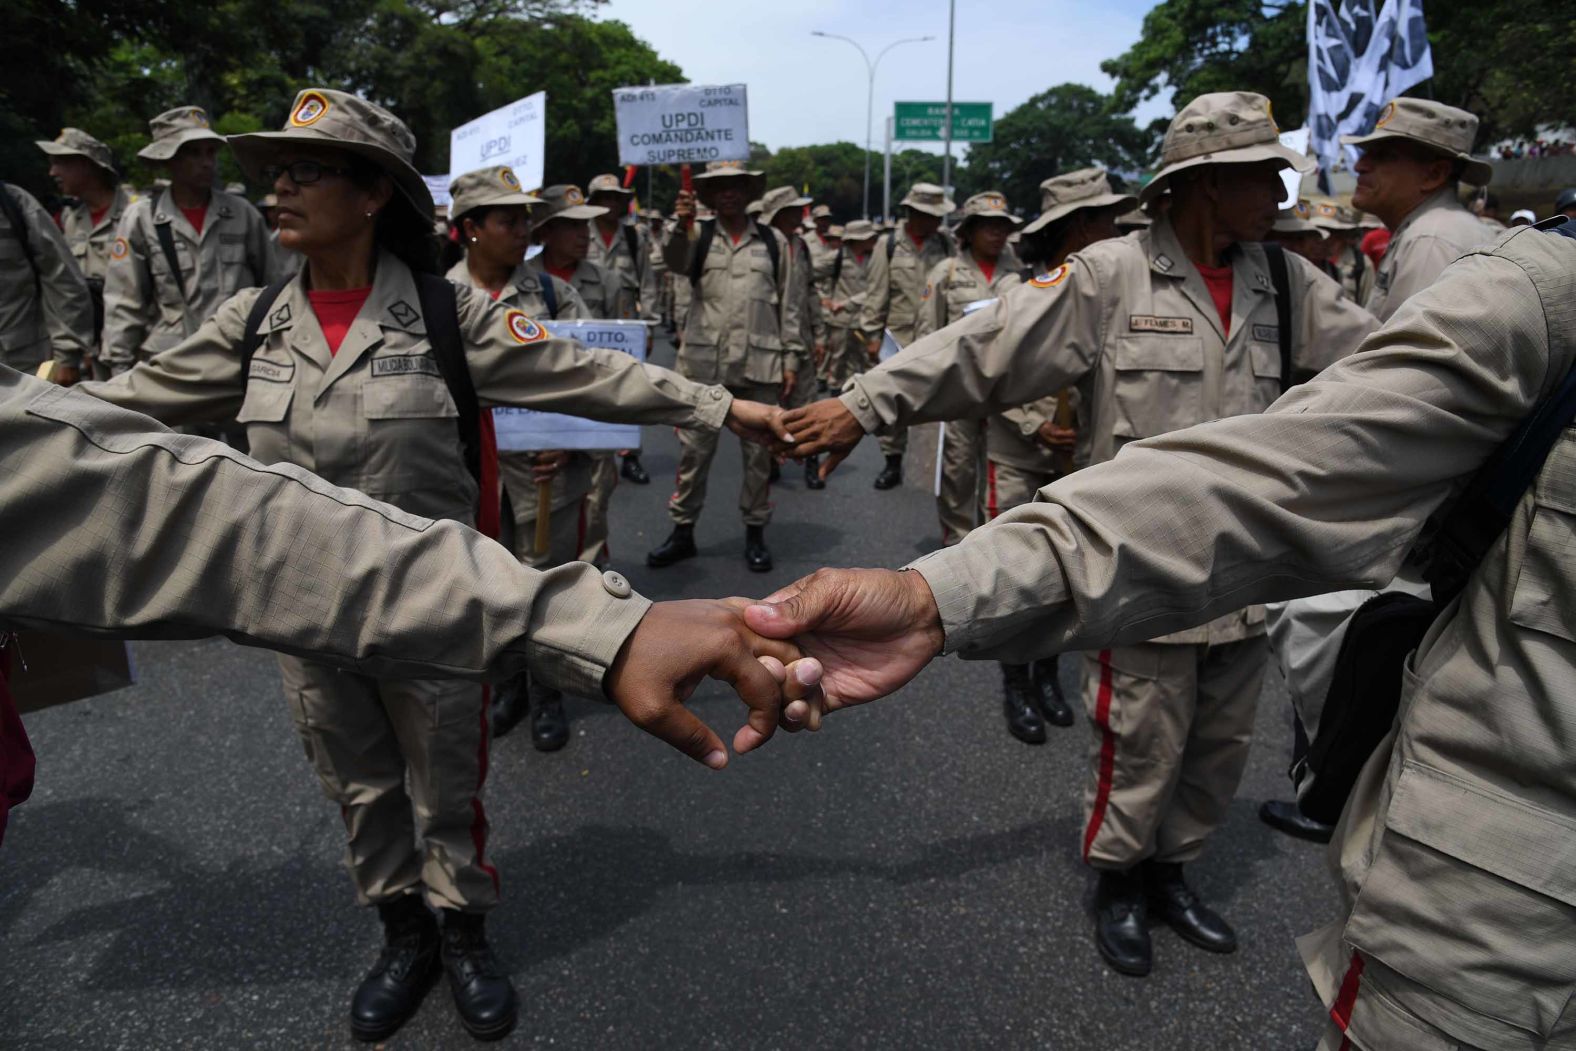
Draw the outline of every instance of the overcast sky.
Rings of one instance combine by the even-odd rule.
[[[943,0],[868,0],[860,5],[830,0],[781,0],[775,3],[720,4],[713,0],[613,0],[597,10],[599,18],[623,21],[695,83],[747,83],[751,138],[772,148],[839,141],[865,141],[867,76],[865,64],[851,44],[811,36],[812,29],[852,37],[874,57],[881,48],[904,37],[934,36],[936,40],[895,47],[877,66],[872,146],[882,149],[884,122],[895,100],[928,101],[946,98],[948,4]],[[953,99],[994,102],[997,118],[1045,88],[1071,80],[1109,91],[1112,81],[1099,71],[1100,62],[1121,53],[1137,40],[1143,16],[1154,0],[1029,0],[1028,4],[989,0],[957,0]],[[1163,100],[1145,106],[1141,120],[1170,113]]]

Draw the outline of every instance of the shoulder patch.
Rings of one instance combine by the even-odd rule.
[[[1194,331],[1192,319],[1185,317],[1177,317],[1134,315],[1129,317],[1129,331],[1134,332],[1144,332],[1174,334],[1190,334]]]
[[[522,345],[546,340],[548,336],[545,330],[522,311],[510,309],[506,312],[505,319],[506,328],[514,340]]]
[[[1050,273],[1042,277],[1033,278],[1028,282],[1030,286],[1043,289],[1055,287],[1064,281],[1070,272],[1070,264],[1063,263]]]
[[[1153,265],[1155,269],[1162,273],[1170,273],[1175,267],[1175,263],[1166,254],[1160,254],[1155,257],[1153,261]]]
[[[284,303],[271,313],[269,319],[269,323],[272,328],[277,329],[287,324],[291,321],[292,313],[289,303]]]
[[[393,320],[403,327],[408,328],[419,319],[419,313],[408,303],[402,300],[398,300],[389,306],[388,313]]]
[[[129,247],[128,243],[124,237],[117,237],[113,243],[110,254],[112,259],[118,261],[123,260],[129,256]]]

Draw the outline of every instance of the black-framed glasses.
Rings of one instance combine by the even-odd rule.
[[[264,182],[270,185],[277,181],[281,175],[288,175],[292,182],[300,187],[318,182],[325,175],[334,175],[347,176],[353,173],[351,168],[329,166],[315,160],[301,159],[286,165],[270,165],[262,167],[261,174]]]

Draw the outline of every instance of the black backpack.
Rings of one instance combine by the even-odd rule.
[[[1423,575],[1432,593],[1427,599],[1402,592],[1383,592],[1361,605],[1347,623],[1314,735],[1289,770],[1303,815],[1331,825],[1338,820],[1360,772],[1396,722],[1402,688],[1402,667],[1444,608],[1458,596],[1481,561],[1503,533],[1564,429],[1576,421],[1576,373],[1574,369],[1555,392],[1540,404],[1478,470],[1427,545]],[[1576,239],[1576,219],[1540,227]],[[1298,740],[1307,739],[1299,713]]]
[[[458,411],[459,436],[467,470],[480,484],[481,476],[482,442],[480,427],[480,406],[471,377],[459,328],[455,287],[451,282],[435,275],[413,271],[419,306],[436,363]],[[260,330],[269,310],[285,287],[293,280],[293,276],[278,281],[262,290],[247,317],[241,347],[240,372],[244,384],[249,378],[251,361],[263,340]]]

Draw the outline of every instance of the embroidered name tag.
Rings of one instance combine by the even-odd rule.
[[[249,377],[274,382],[288,382],[293,378],[294,364],[278,363],[254,358],[250,364]]]
[[[390,355],[371,359],[371,369],[373,377],[418,374],[441,376],[436,361],[427,355]]]
[[[1254,340],[1263,342],[1274,343],[1279,343],[1279,325],[1254,324],[1252,328],[1252,335]]]
[[[1130,332],[1147,332],[1171,334],[1192,334],[1194,325],[1190,318],[1134,315],[1129,318]]]

